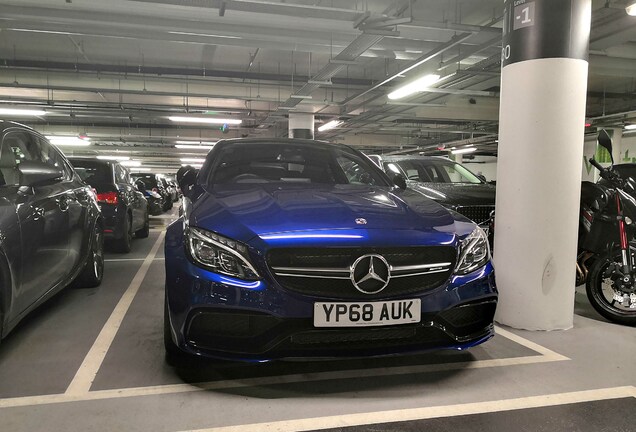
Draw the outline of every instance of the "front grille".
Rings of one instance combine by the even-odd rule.
[[[278,283],[285,289],[314,297],[345,299],[368,299],[385,298],[425,291],[442,285],[450,276],[455,266],[456,254],[455,248],[447,246],[431,246],[427,247],[375,248],[296,248],[274,249],[268,255],[268,263],[273,272]],[[382,256],[392,268],[389,283],[383,290],[376,294],[362,293],[355,288],[350,278],[350,267],[360,257],[368,254],[377,254]]]
[[[478,224],[480,224],[489,220],[491,212],[495,210],[495,207],[492,205],[479,205],[477,206],[458,206],[455,210],[459,213]]]

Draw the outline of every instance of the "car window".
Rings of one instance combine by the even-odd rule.
[[[465,183],[478,184],[483,182],[462,165],[450,161],[441,159],[437,160],[427,159],[414,159],[412,160],[406,160],[398,161],[397,163],[407,175],[407,179],[421,182],[438,183]]]
[[[155,175],[151,174],[147,174],[149,175],[140,175],[135,177],[135,179],[139,179],[143,181],[147,189],[149,189],[158,188],[158,184]]]
[[[33,140],[37,142],[40,149],[40,160],[55,167],[62,169],[64,173],[63,180],[70,180],[72,177],[72,173],[61,154],[59,150],[52,145],[43,137],[31,134]]]
[[[72,159],[72,163],[76,172],[84,182],[90,185],[105,184],[109,184],[113,182],[111,169],[109,164],[91,160]]]
[[[376,181],[370,170],[366,169],[365,167],[355,160],[354,160],[347,155],[339,155],[336,159],[341,168],[344,172],[349,184],[360,184],[375,185]]]
[[[129,179],[125,170],[121,165],[117,164],[115,164],[115,174],[116,182],[119,183],[130,183]]]
[[[359,184],[388,185],[377,167],[368,159],[345,149],[311,146],[289,143],[234,143],[225,147],[214,155],[214,164],[210,172],[210,183],[215,184],[284,182],[293,183],[341,184]]]
[[[14,147],[24,146],[24,144],[20,145],[18,142],[22,138],[22,134],[10,133],[5,136],[0,144],[0,186],[7,186],[19,184],[19,174],[17,167],[16,155],[13,150]]]

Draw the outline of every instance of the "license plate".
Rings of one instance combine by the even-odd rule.
[[[414,323],[421,322],[421,299],[408,299],[404,300],[371,302],[315,302],[314,307],[314,327],[346,327],[379,326]]]

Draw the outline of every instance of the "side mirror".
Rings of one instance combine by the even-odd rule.
[[[135,187],[136,187],[138,191],[143,192],[146,190],[146,186],[144,182],[141,180],[137,180],[135,183]]]
[[[188,165],[180,168],[177,172],[177,176],[176,174],[178,184],[183,194],[187,194],[190,189],[190,187],[194,185],[196,181],[197,173],[192,166]]]
[[[64,175],[62,168],[56,167],[44,162],[39,161],[23,160],[18,166],[18,170],[20,173],[20,185],[27,186],[34,186],[41,184],[48,183],[62,179]]]
[[[482,182],[486,183],[488,182],[486,178],[483,174],[477,174],[476,177],[479,178]]]
[[[392,179],[394,184],[401,189],[404,190],[407,188],[406,180],[402,174],[395,174]]]
[[[614,162],[612,152],[612,141],[609,135],[606,130],[604,130],[604,129],[600,131],[598,138],[598,144],[609,152],[611,160],[613,166]]]

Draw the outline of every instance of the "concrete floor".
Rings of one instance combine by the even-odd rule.
[[[5,431],[165,431],[206,430],[233,431],[295,431],[319,430],[342,431],[511,431],[636,431],[636,329],[607,323],[591,309],[583,291],[577,291],[574,330],[556,332],[527,332],[498,327],[496,338],[468,352],[443,352],[398,358],[311,362],[284,362],[256,365],[210,362],[197,362],[178,370],[164,363],[162,340],[163,278],[163,229],[176,213],[176,207],[171,214],[152,219],[151,237],[134,241],[130,255],[108,254],[103,285],[94,289],[67,289],[28,317],[0,346],[0,430]]]

